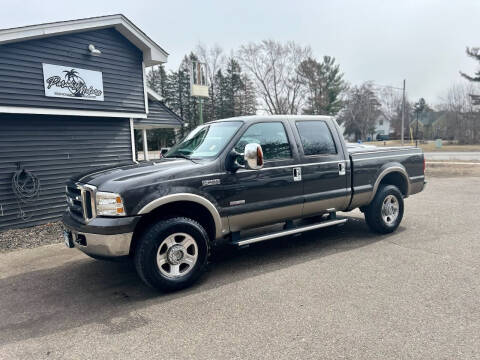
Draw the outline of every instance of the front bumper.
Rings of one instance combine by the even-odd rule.
[[[96,257],[112,258],[125,256],[129,255],[131,242],[135,226],[140,218],[139,216],[133,217],[111,218],[94,218],[86,224],[77,221],[68,211],[63,214],[63,223],[65,228],[71,232],[74,247],[91,256]]]

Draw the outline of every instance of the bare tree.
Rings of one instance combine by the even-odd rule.
[[[262,100],[264,106],[264,110],[271,114],[297,114],[301,108],[303,100],[302,92],[303,88],[297,70],[302,61],[311,56],[311,51],[310,47],[303,47],[293,42],[288,42],[284,44],[271,40],[265,40],[259,43],[250,43],[241,47],[238,53],[242,65],[252,76],[255,82],[258,97]]]
[[[391,128],[393,128],[393,132],[395,136],[400,137],[401,131],[403,99],[402,93],[398,89],[386,86],[388,87],[379,87],[376,92],[378,99],[381,105],[381,110],[390,123]],[[408,100],[408,96],[407,95],[405,106],[405,117],[404,126],[405,134],[408,134],[408,130],[411,119],[411,105]]]
[[[396,115],[398,108],[402,106],[402,99],[403,101],[402,95],[399,91],[390,87],[381,87],[377,92],[378,99],[381,105],[381,109],[383,113],[387,118],[391,122]]]
[[[471,95],[478,92],[478,87],[473,83],[455,83],[447,91],[445,95],[442,99],[442,103],[438,107],[443,114],[440,120],[434,124],[435,136],[450,139],[455,139],[462,143],[477,143],[480,141],[479,137],[480,115],[472,99]]]

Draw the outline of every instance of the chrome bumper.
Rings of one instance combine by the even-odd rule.
[[[131,242],[133,233],[127,233],[112,235],[107,235],[79,232],[67,227],[67,228],[72,234],[72,238],[74,247],[80,250],[88,255],[109,258],[125,256],[129,255]]]

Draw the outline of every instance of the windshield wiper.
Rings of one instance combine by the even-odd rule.
[[[189,156],[181,154],[174,154],[176,155],[165,156],[165,158],[182,158],[190,160],[192,160]]]

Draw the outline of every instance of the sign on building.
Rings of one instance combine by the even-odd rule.
[[[207,79],[207,71],[206,64],[198,62],[192,62],[191,74],[190,78],[191,80],[191,95],[195,97],[209,97]]]
[[[43,64],[43,69],[45,96],[50,97],[70,98],[86,100],[104,101],[103,79],[102,72],[49,64]]]

